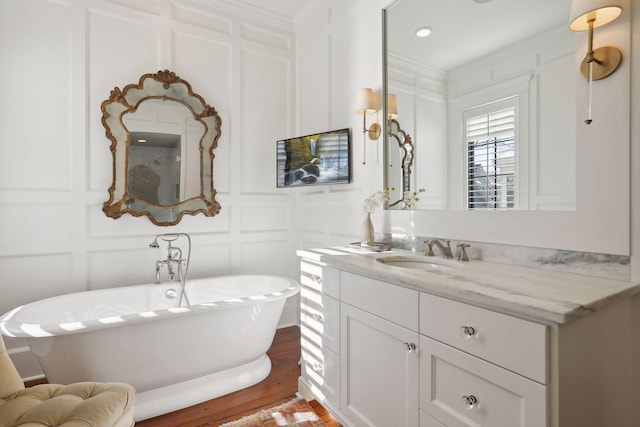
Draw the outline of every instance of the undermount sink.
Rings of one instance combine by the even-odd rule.
[[[415,269],[431,271],[443,271],[457,269],[463,267],[462,263],[446,259],[442,259],[426,256],[409,256],[400,255],[396,256],[388,256],[376,258],[376,261],[382,264],[395,267],[399,267],[409,269]]]

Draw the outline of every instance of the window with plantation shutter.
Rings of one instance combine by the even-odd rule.
[[[505,100],[469,110],[464,114],[464,122],[466,133],[467,161],[467,206],[469,210],[494,210],[513,209],[517,207],[517,199],[516,182],[517,178],[516,161],[516,151],[517,147],[516,132],[517,97]]]

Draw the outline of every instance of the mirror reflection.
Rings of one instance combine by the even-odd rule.
[[[387,186],[390,190],[390,199],[388,203],[388,207],[393,207],[397,206],[403,209],[409,208],[404,201],[406,194],[412,192],[411,183],[411,170],[413,163],[413,145],[411,136],[406,134],[400,127],[400,124],[393,118],[388,121],[389,135],[387,149],[387,163],[388,170],[393,172],[388,175]]]
[[[403,191],[425,188],[415,209],[460,210],[575,210],[575,108],[576,88],[575,35],[567,26],[571,0],[530,0],[445,2],[437,0],[398,0],[384,10],[385,36],[385,81],[387,129],[385,143],[386,187],[394,189],[388,208],[400,210]],[[407,135],[412,139],[412,167],[401,168],[403,151],[397,142]],[[428,37],[417,37],[417,30],[427,28]]]
[[[156,203],[171,205],[179,203],[181,190],[185,187],[181,183],[181,148],[180,135],[155,133],[151,132],[130,132],[131,142],[129,146],[128,185],[129,195]]]
[[[126,212],[134,216],[147,216],[154,224],[164,226],[177,224],[184,215],[202,213],[208,216],[215,216],[221,208],[215,198],[216,191],[213,186],[213,153],[220,135],[220,119],[214,108],[206,104],[203,99],[192,91],[190,85],[172,72],[166,70],[153,74],[143,75],[138,84],[130,84],[121,91],[118,87],[112,91],[109,99],[102,103],[103,121],[107,135],[112,141],[111,149],[113,156],[113,183],[109,189],[110,199],[104,203],[103,210],[107,216],[118,218]]]

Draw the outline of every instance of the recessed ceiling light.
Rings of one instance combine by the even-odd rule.
[[[432,32],[432,28],[427,26],[423,27],[421,27],[416,30],[415,33],[416,36],[421,38],[428,37]]]

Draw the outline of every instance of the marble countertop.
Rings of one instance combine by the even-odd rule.
[[[455,269],[429,271],[385,265],[376,259],[383,257],[400,256],[423,257],[421,253],[397,249],[384,252],[367,252],[347,247],[335,247],[297,251],[297,256],[321,262],[341,270],[359,274],[391,283],[491,309],[544,322],[563,324],[605,307],[617,301],[640,293],[640,284],[632,282],[490,262],[472,260]],[[435,262],[442,262],[442,257],[432,257]]]

